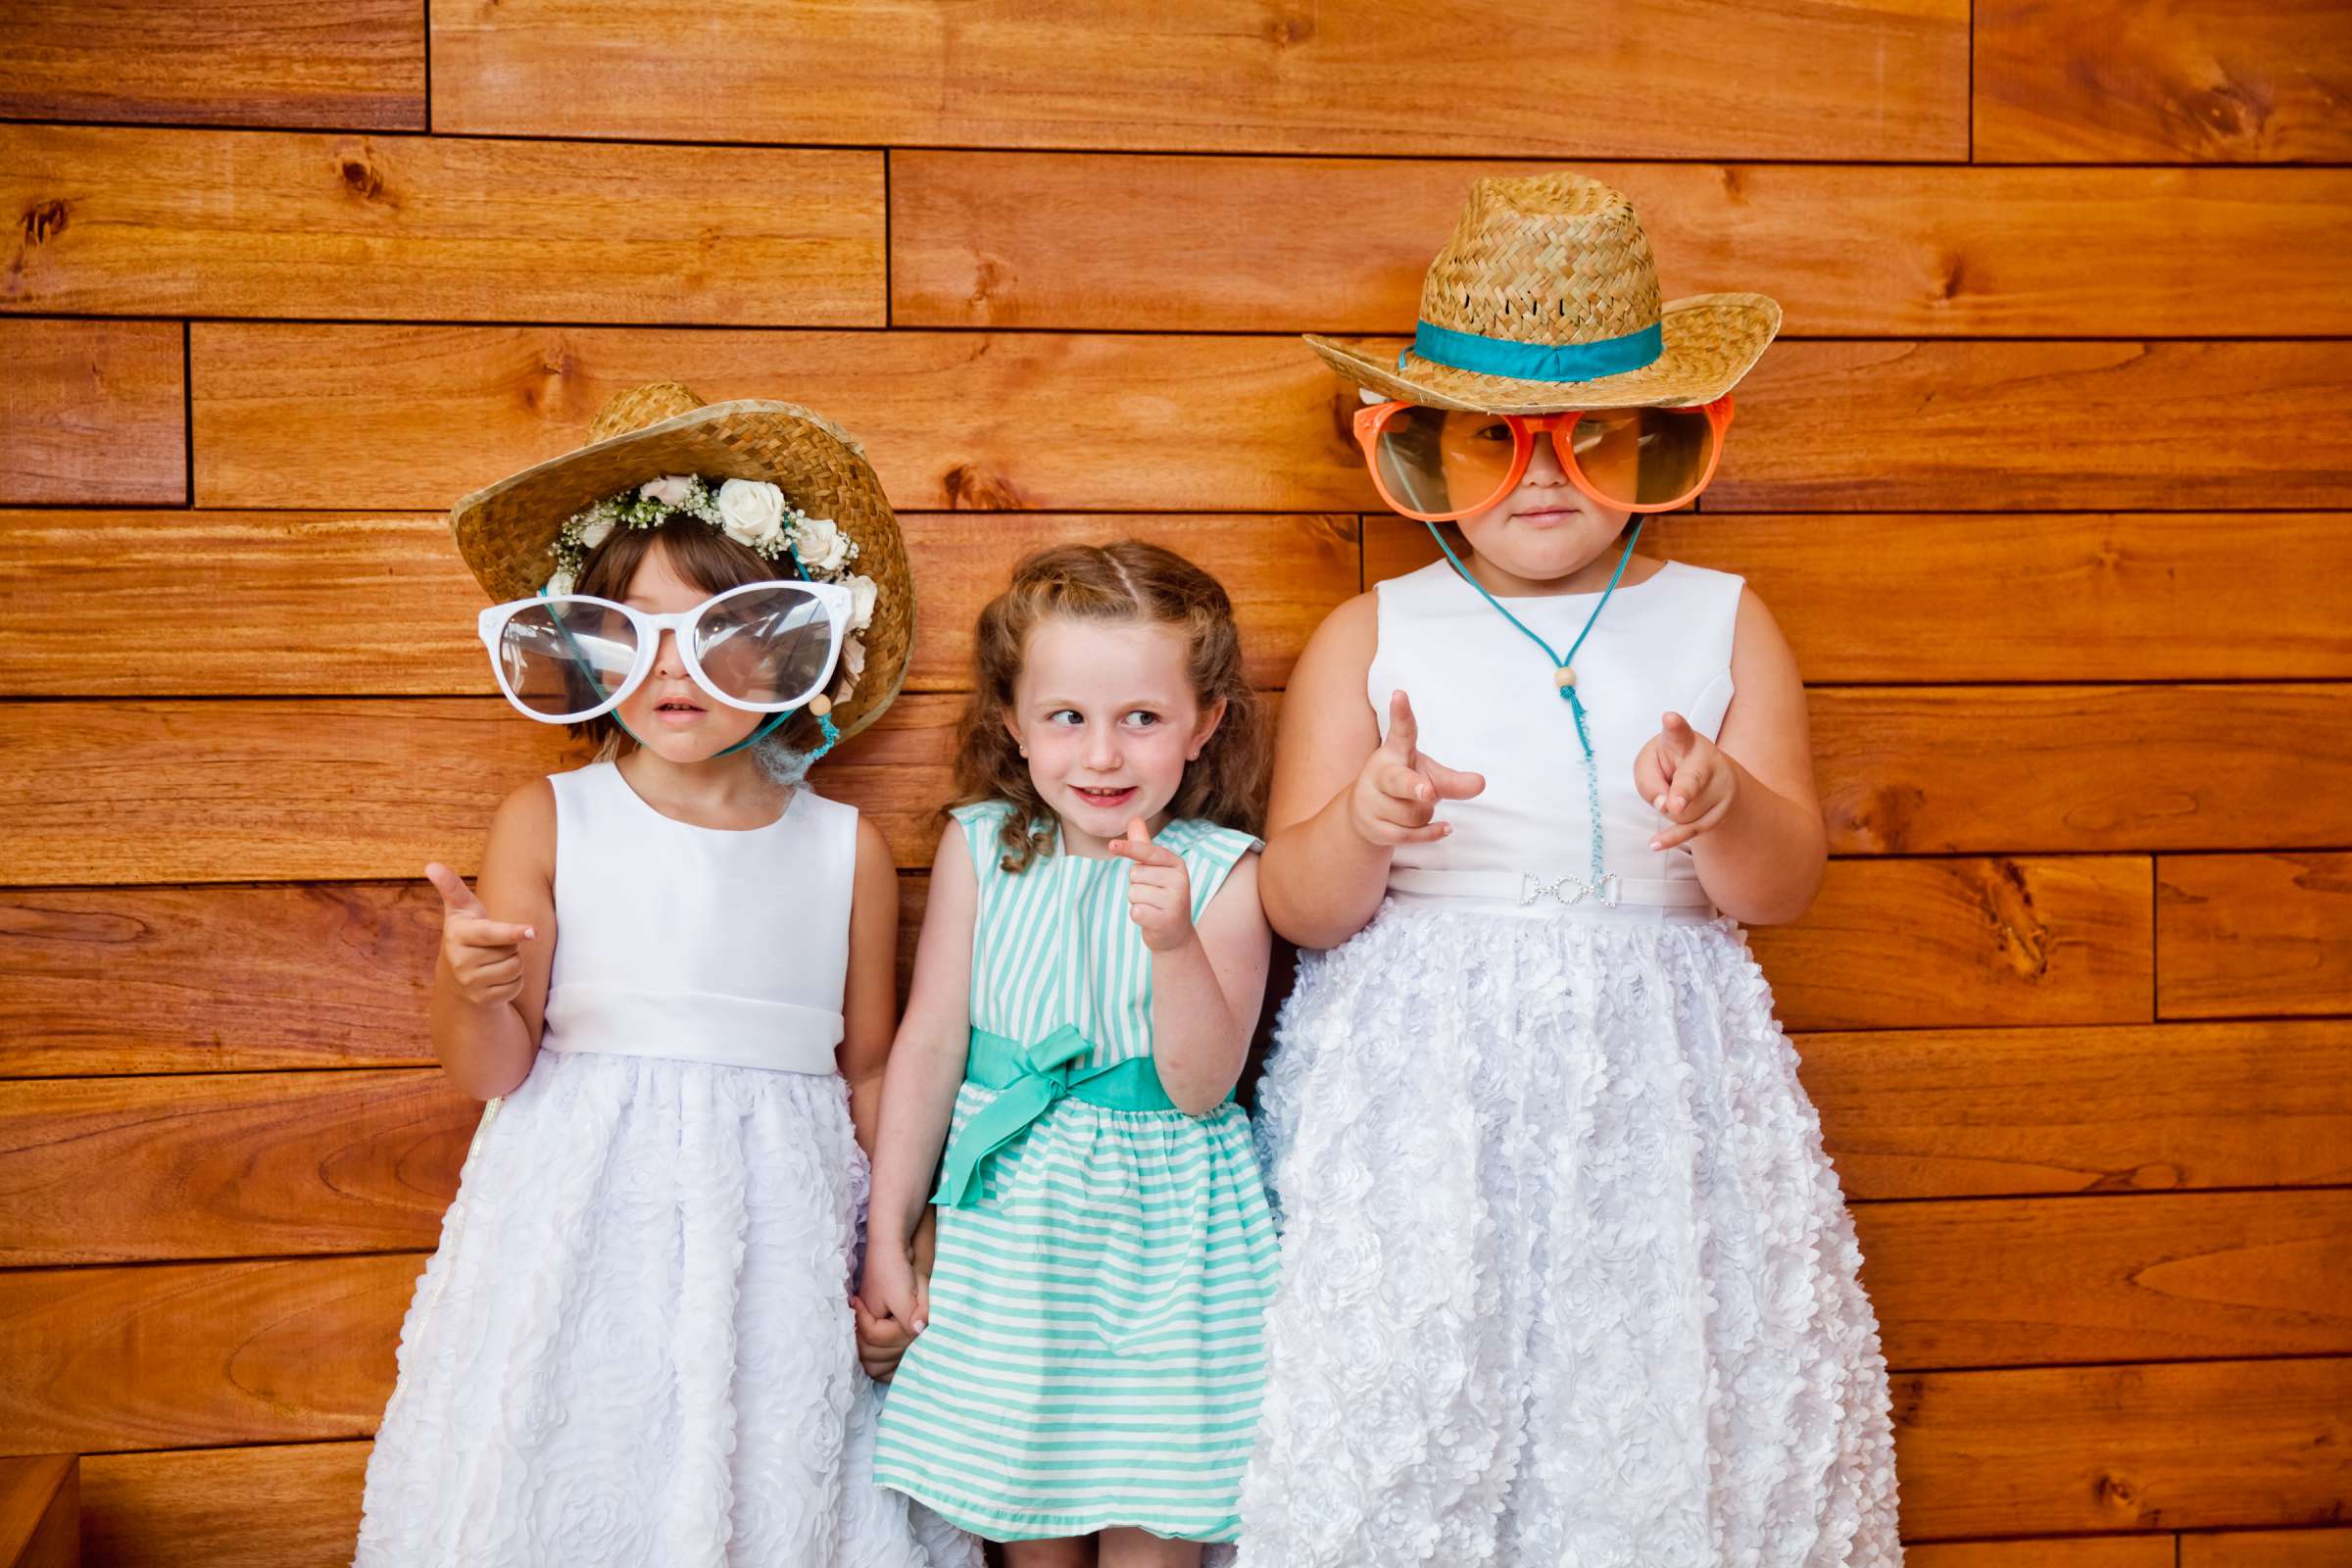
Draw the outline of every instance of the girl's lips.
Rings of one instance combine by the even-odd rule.
[[[1115,790],[1104,790],[1073,786],[1073,793],[1092,806],[1106,808],[1123,804],[1137,793],[1137,787],[1130,786]]]
[[[1575,514],[1574,508],[1546,508],[1513,514],[1517,520],[1542,524],[1555,523],[1566,519]]]

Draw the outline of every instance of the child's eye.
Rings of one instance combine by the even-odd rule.
[[[1162,721],[1159,715],[1150,710],[1133,710],[1127,715],[1129,723],[1139,728],[1153,727]]]
[[[1047,722],[1052,725],[1066,727],[1074,727],[1083,723],[1083,717],[1074,710],[1064,709],[1055,710],[1047,715]]]

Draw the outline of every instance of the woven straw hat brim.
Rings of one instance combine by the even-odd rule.
[[[848,432],[808,409],[778,401],[740,400],[700,407],[544,462],[461,500],[452,510],[452,528],[459,551],[494,604],[536,595],[556,567],[548,551],[567,517],[595,502],[661,475],[688,473],[773,481],[809,517],[830,517],[859,550],[854,569],[874,579],[878,589],[874,618],[863,634],[866,664],[852,696],[832,715],[845,739],[872,722],[894,700],[906,678],[913,638],[913,591],[905,541],[879,479]]]
[[[1755,364],[1781,328],[1782,310],[1772,298],[1752,293],[1719,293],[1689,298],[1664,305],[1660,316],[1664,346],[1660,359],[1639,369],[1580,382],[1554,382],[1504,377],[1444,366],[1408,352],[1400,368],[1394,353],[1372,353],[1330,339],[1307,334],[1305,341],[1340,374],[1388,397],[1435,407],[1497,414],[1543,414],[1581,409],[1691,406],[1711,402],[1731,391]]]

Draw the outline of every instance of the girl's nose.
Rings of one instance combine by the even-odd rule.
[[[653,673],[663,678],[682,678],[686,670],[678,652],[677,639],[673,632],[665,630],[661,633],[657,648]]]
[[[1085,747],[1084,756],[1087,766],[1098,771],[1108,771],[1116,768],[1122,759],[1114,727],[1101,725],[1093,731]]]
[[[1542,484],[1566,482],[1566,471],[1554,445],[1555,431],[1544,430],[1535,433],[1528,467],[1522,481]]]

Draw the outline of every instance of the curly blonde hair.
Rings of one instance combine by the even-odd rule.
[[[1004,870],[1018,874],[1051,849],[1055,817],[1039,793],[1007,722],[1030,633],[1047,618],[1165,625],[1180,632],[1187,650],[1187,669],[1197,700],[1204,710],[1223,699],[1225,716],[1186,772],[1169,808],[1174,816],[1200,818],[1254,834],[1261,825],[1269,755],[1258,699],[1249,683],[1229,595],[1213,576],[1164,547],[1130,540],[1103,546],[1064,545],[1034,553],[1019,564],[1007,588],[982,611],[975,635],[973,691],[961,716],[954,775],[955,807],[1003,799],[1012,806],[1001,831]]]

